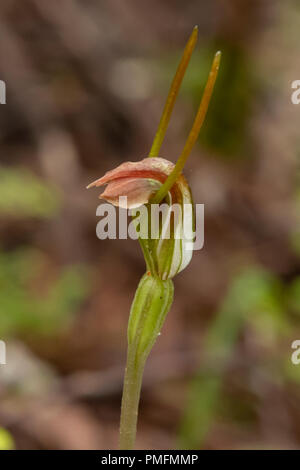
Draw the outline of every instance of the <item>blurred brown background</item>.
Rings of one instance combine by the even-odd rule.
[[[300,367],[291,363],[291,343],[300,337],[300,233],[299,142],[300,108],[291,103],[291,82],[300,78],[299,45],[300,7],[297,0],[218,0],[208,1],[78,0],[8,0],[0,5],[0,79],[7,83],[7,104],[0,106],[0,337],[7,345],[7,365],[0,365],[0,448],[35,449],[116,449],[122,384],[126,350],[126,328],[130,306],[137,283],[144,271],[144,262],[137,241],[96,239],[98,192],[85,190],[86,185],[123,161],[141,159],[149,151],[166,95],[186,40],[195,24],[199,24],[199,43],[191,61],[174,112],[161,155],[175,162],[182,148],[198,105],[214,51],[222,49],[223,58],[214,96],[202,133],[185,169],[196,202],[205,204],[205,248],[195,253],[190,266],[175,279],[175,301],[146,368],[139,418],[137,447],[163,449],[186,448],[300,448]]]

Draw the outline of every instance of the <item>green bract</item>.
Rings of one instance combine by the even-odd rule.
[[[142,278],[137,288],[131,309],[128,327],[128,344],[135,349],[137,356],[146,359],[163,325],[166,316],[169,310],[173,300],[174,287],[171,280],[163,281],[156,276],[149,274],[145,274]]]

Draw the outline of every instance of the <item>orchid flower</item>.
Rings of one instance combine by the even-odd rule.
[[[191,191],[184,177],[180,175],[163,200],[166,200],[167,211],[162,213],[162,219],[156,239],[149,237],[146,242],[139,240],[143,243],[147,243],[148,247],[144,246],[144,250],[152,254],[145,259],[151,259],[147,269],[163,280],[171,278],[186,267],[192,258],[193,226],[193,208]],[[174,171],[175,165],[167,160],[159,157],[155,158],[146,158],[137,162],[127,162],[108,172],[101,178],[92,183],[88,187],[107,185],[105,191],[99,196],[114,205],[129,209],[136,209],[145,204],[149,203],[153,197],[166,181],[168,177]],[[172,212],[174,207],[179,207],[179,212],[176,218]],[[170,233],[166,239],[166,232]],[[151,221],[151,216],[146,222]],[[144,222],[139,220],[140,225]]]
[[[120,435],[120,449],[133,449],[135,440],[139,399],[145,361],[160,331],[173,300],[173,284],[171,279],[188,265],[192,257],[192,248],[194,220],[192,206],[192,195],[188,184],[182,173],[184,165],[198,137],[199,132],[204,121],[215,83],[220,63],[221,53],[217,52],[214,58],[210,73],[196,117],[189,135],[181,154],[175,164],[159,156],[160,151],[179,89],[197,40],[199,28],[195,27],[188,41],[171,86],[160,122],[148,157],[136,162],[125,162],[90,184],[87,188],[107,185],[100,197],[114,205],[131,210],[134,217],[140,207],[144,205],[148,208],[147,216],[139,219],[140,227],[150,222],[151,230],[147,224],[147,236],[139,239],[148,270],[139,283],[131,308],[128,327],[128,349],[121,412]],[[152,236],[152,209],[155,205],[161,206],[166,205],[167,209],[157,227],[157,236]],[[172,211],[175,204],[180,208],[179,216],[175,217]],[[164,236],[169,229],[170,237]]]

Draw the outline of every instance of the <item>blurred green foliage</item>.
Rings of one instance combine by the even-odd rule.
[[[284,373],[285,362],[291,362],[288,353],[285,361],[276,357],[276,351],[281,339],[288,337],[292,330],[293,324],[292,317],[286,314],[291,305],[299,312],[300,308],[300,278],[290,286],[284,287],[276,277],[263,269],[254,267],[249,267],[234,278],[223,303],[213,323],[207,333],[203,349],[203,359],[201,369],[191,383],[186,410],[183,417],[179,434],[179,448],[202,448],[216,416],[224,410],[224,397],[222,389],[223,378],[231,360],[239,355],[234,353],[240,334],[246,326],[254,331],[256,339],[268,350],[275,354],[275,362],[273,371],[277,369]],[[236,402],[228,400],[225,412],[230,413],[232,418],[236,413]],[[240,413],[244,418],[252,415],[252,409],[244,410]],[[264,367],[270,366],[266,356]],[[243,403],[239,403],[239,408],[243,409]],[[275,381],[278,374],[274,374]]]
[[[86,296],[88,291],[88,281],[87,270],[82,266],[75,265],[63,268],[42,294],[35,285],[44,271],[47,259],[43,253],[35,250],[24,249],[8,253],[0,253],[0,302],[1,308],[0,337],[26,332],[44,334],[53,333],[67,325],[73,314]]]
[[[35,249],[23,247],[11,252],[0,252],[0,338],[24,333],[37,334],[52,334],[68,324],[74,313],[87,294],[88,290],[88,281],[87,270],[82,266],[76,265],[62,268],[41,291],[39,284],[42,277],[47,278],[47,273],[49,262],[46,255]],[[57,188],[45,183],[32,173],[24,168],[8,168],[0,167],[0,212],[2,216],[46,218],[54,217],[59,211],[61,204],[61,199]]]
[[[291,283],[287,290],[287,301],[291,310],[296,316],[300,317],[300,276],[297,276]]]
[[[32,173],[26,169],[22,168],[14,168],[0,167],[0,214],[3,216],[40,217],[38,218],[51,217],[56,214],[60,207],[60,199],[57,188],[45,183]]]
[[[14,450],[15,448],[14,440],[9,432],[3,428],[0,428],[0,450]]]

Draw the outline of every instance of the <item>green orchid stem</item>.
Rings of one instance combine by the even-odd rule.
[[[174,290],[172,281],[168,280],[164,281],[148,272],[142,277],[135,294],[131,309],[128,326],[128,343],[127,362],[125,372],[121,411],[120,428],[120,437],[119,446],[120,450],[132,450],[135,444],[138,410],[143,373],[146,360],[159,334],[164,322],[166,316],[172,303]]]
[[[121,409],[120,432],[119,450],[130,450],[134,449],[136,434],[138,410],[142,380],[144,368],[144,362],[140,361],[137,357],[135,348],[129,346],[127,354],[127,362],[125,371],[122,400]]]
[[[186,161],[191,152],[192,149],[195,144],[204,121],[211,98],[218,72],[221,58],[221,53],[219,50],[215,55],[210,72],[204,92],[191,130],[182,152],[177,161],[174,169],[165,182],[151,200],[151,203],[158,204],[163,200],[182,172]]]
[[[163,112],[149,155],[149,157],[158,157],[160,149],[165,136],[166,132],[177,96],[187,67],[194,49],[198,36],[198,26],[195,26],[191,35],[187,43],[183,54],[175,75],[171,85],[170,89],[165,105]]]

